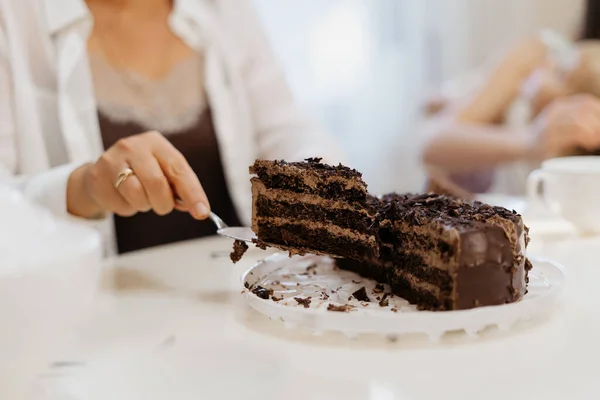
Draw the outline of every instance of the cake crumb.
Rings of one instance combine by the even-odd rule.
[[[235,240],[233,246],[233,250],[230,254],[230,258],[234,264],[241,260],[241,259],[244,254],[248,249],[248,245],[243,241],[237,240]]]
[[[246,289],[250,289],[250,286],[248,282],[246,282],[245,281],[244,286]]]
[[[263,287],[259,285],[258,285],[253,289],[250,291],[260,298],[267,300],[269,299],[269,298],[273,293],[273,289],[268,289]]]
[[[327,311],[340,312],[348,312],[356,308],[354,307],[356,306],[348,305],[349,304],[343,305],[336,305],[330,302],[327,308]]]
[[[383,284],[377,284],[373,290],[373,293],[379,294],[384,292],[384,288]]]
[[[388,293],[385,293],[383,297],[379,302],[379,306],[384,307],[385,307],[389,306]]]
[[[316,268],[317,270],[317,264],[315,263],[313,263],[306,268],[306,273],[310,274],[311,272],[314,275],[318,274],[317,273]]]
[[[394,307],[395,308],[391,308],[391,311],[396,313],[397,311],[398,313],[398,309]]]
[[[295,299],[297,303],[303,305],[305,309],[306,308],[309,308],[311,303],[311,297],[304,298],[298,297],[294,297],[294,301]]]
[[[273,296],[272,295],[271,300],[275,302],[279,302],[279,301],[283,300],[283,297],[279,297]]]
[[[362,302],[369,302],[371,301],[366,292],[366,288],[363,286],[352,294],[353,297]]]
[[[265,250],[267,249],[267,244],[257,239],[252,239],[252,241],[255,245],[256,247],[260,249]]]
[[[326,300],[329,299],[329,295],[327,293],[323,292],[321,294],[321,298],[322,300]]]

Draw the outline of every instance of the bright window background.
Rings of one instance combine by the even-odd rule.
[[[331,133],[337,136],[347,152],[352,166],[363,172],[372,192],[411,191],[422,189],[425,176],[419,164],[419,156],[423,140],[421,110],[425,96],[445,81],[468,73],[481,64],[491,52],[543,27],[548,27],[570,34],[576,30],[583,0],[254,0],[276,53],[286,70],[289,82],[300,104],[310,110]]]

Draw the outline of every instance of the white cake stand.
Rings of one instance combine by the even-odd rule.
[[[281,320],[288,329],[305,328],[316,334],[331,331],[340,332],[349,337],[355,337],[361,334],[380,334],[392,337],[402,334],[425,333],[433,341],[438,340],[445,332],[462,331],[474,336],[480,331],[490,326],[496,326],[507,331],[518,322],[544,316],[552,310],[565,279],[565,270],[555,262],[529,256],[534,268],[529,274],[529,293],[519,302],[497,306],[484,307],[468,310],[438,312],[420,311],[405,300],[395,296],[390,298],[387,306],[378,305],[383,293],[374,293],[376,282],[348,271],[339,270],[330,258],[316,256],[288,257],[287,253],[278,253],[257,264],[244,274],[242,282],[246,288],[243,293],[248,304],[257,311],[272,319]],[[364,286],[371,302],[360,302],[350,295]],[[262,298],[250,290],[258,285],[273,292],[269,299]],[[347,312],[327,311],[329,304],[350,306]],[[296,298],[302,301],[310,296],[310,304],[301,304]],[[384,292],[390,291],[388,286],[384,284]]]

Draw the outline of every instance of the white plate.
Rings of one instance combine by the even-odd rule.
[[[534,268],[530,273],[529,293],[519,302],[500,306],[484,307],[468,310],[438,312],[418,311],[415,306],[396,296],[389,298],[389,307],[380,306],[373,292],[376,282],[362,277],[352,272],[337,269],[333,261],[327,257],[309,256],[288,258],[287,254],[277,253],[251,268],[241,279],[246,288],[258,285],[273,290],[273,296],[282,300],[278,301],[262,299],[247,288],[243,293],[249,305],[269,318],[283,321],[287,328],[306,328],[317,334],[327,331],[337,331],[351,337],[366,333],[390,335],[413,333],[425,333],[433,340],[439,339],[445,332],[463,330],[472,335],[489,326],[497,325],[502,329],[508,329],[520,321],[544,315],[551,310],[565,279],[564,269],[555,262],[530,257]],[[362,303],[353,298],[351,294],[364,286],[372,302]],[[330,303],[338,305],[351,305],[356,307],[348,312],[335,312],[326,310]],[[312,297],[308,309],[296,301],[295,296],[302,299]],[[389,292],[389,287],[385,284],[385,292]]]

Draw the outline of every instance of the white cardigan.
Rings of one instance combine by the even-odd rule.
[[[66,211],[66,188],[68,177],[75,168],[86,162],[95,161],[103,151],[86,45],[93,23],[92,16],[83,0],[0,0],[0,182],[17,186],[29,197],[63,218],[72,218]],[[250,223],[251,203],[248,168],[256,158],[298,160],[308,157],[321,156],[332,162],[341,161],[334,143],[315,128],[297,109],[279,66],[273,56],[249,0],[176,0],[170,20],[171,29],[192,48],[204,53],[206,61],[206,79],[205,86],[212,111],[228,186],[233,201],[243,222]],[[104,234],[109,254],[115,250],[112,223],[107,219],[95,223]]]

